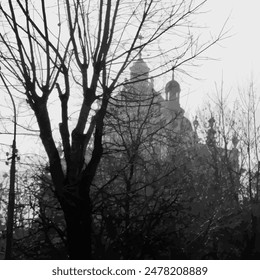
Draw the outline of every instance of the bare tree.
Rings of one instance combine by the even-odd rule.
[[[224,37],[223,29],[216,37],[206,42],[199,42],[199,36],[191,36],[192,21],[206,1],[160,1],[154,0],[122,1],[102,0],[97,2],[89,1],[40,1],[36,3],[30,1],[8,1],[0,6],[2,17],[2,31],[0,35],[1,49],[0,53],[2,74],[8,81],[9,86],[15,96],[23,97],[29,105],[35,116],[40,132],[40,137],[49,160],[49,167],[56,194],[63,210],[67,228],[68,254],[71,259],[91,259],[91,203],[89,195],[91,185],[103,154],[103,134],[105,125],[104,120],[108,110],[108,104],[115,89],[125,85],[122,76],[129,65],[142,52],[149,51],[156,53],[151,58],[157,61],[150,77],[157,77],[181,65],[191,63],[209,48]],[[64,157],[58,153],[57,147],[59,139],[61,139]],[[158,46],[172,36],[171,45]],[[172,57],[167,61],[160,60],[166,53]],[[90,158],[85,162],[85,153],[90,148]],[[56,127],[57,112],[61,115]],[[52,108],[54,102],[59,108]],[[59,133],[55,133],[58,126]],[[59,102],[56,98],[58,92]]]
[[[238,96],[232,107],[228,94],[225,93],[223,80],[219,88],[216,87],[217,93],[216,98],[212,98],[213,104],[207,108],[209,112],[208,116],[201,117],[201,123],[204,130],[207,131],[206,124],[202,122],[211,116],[209,115],[214,115],[216,120],[215,129],[215,138],[218,149],[215,150],[220,160],[213,162],[212,167],[219,170],[216,175],[216,181],[221,179],[221,187],[225,190],[223,193],[226,200],[230,206],[233,199],[238,204],[248,216],[249,224],[245,241],[245,258],[259,258],[259,170],[259,132],[260,128],[257,119],[259,100],[256,94],[256,87],[253,80],[248,87],[238,89]]]

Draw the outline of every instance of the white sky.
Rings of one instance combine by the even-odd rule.
[[[256,88],[259,88],[260,66],[260,41],[259,34],[260,18],[259,14],[260,2],[256,0],[240,1],[232,0],[209,0],[205,6],[208,13],[201,17],[211,29],[213,34],[218,32],[225,20],[229,17],[226,28],[230,30],[231,37],[221,42],[221,44],[210,49],[207,53],[210,58],[218,59],[218,61],[205,61],[202,67],[195,68],[196,76],[202,79],[199,81],[189,81],[189,84],[182,84],[182,98],[181,102],[186,111],[193,113],[194,109],[201,105],[203,102],[208,100],[210,95],[215,92],[215,83],[220,85],[223,74],[224,88],[228,93],[231,89],[231,98],[236,96],[238,91],[238,87],[246,88],[249,84],[252,78],[256,84]]]

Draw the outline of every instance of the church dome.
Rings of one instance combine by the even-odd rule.
[[[178,98],[179,96],[180,90],[181,92],[180,86],[178,82],[174,80],[172,80],[168,82],[165,87],[166,99],[167,100],[174,100]]]
[[[174,72],[172,72],[172,80],[171,80],[166,84],[165,89],[165,106],[169,111],[170,112],[174,113],[172,114],[178,113],[182,110],[180,104],[180,92],[181,90],[180,85],[174,78]]]
[[[140,56],[137,61],[136,60],[131,68],[130,66],[131,75],[131,79],[139,79],[137,80],[147,79],[149,75],[149,71],[150,69],[147,65],[145,61],[143,60],[141,56]]]
[[[172,80],[170,81],[166,84],[165,89],[167,91],[172,91],[170,90],[175,91],[179,91],[180,93],[180,85],[176,80]]]

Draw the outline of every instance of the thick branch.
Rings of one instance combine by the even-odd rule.
[[[42,141],[44,147],[48,156],[49,161],[50,165],[50,170],[55,187],[58,194],[61,195],[62,193],[62,188],[64,180],[64,175],[63,173],[59,155],[53,138],[49,116],[47,108],[47,102],[42,100],[41,100],[37,102],[36,101],[34,108],[35,116],[36,116],[40,131],[40,137]]]

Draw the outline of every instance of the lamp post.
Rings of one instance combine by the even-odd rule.
[[[14,130],[13,137],[12,150],[11,157],[8,158],[8,160],[11,159],[10,178],[10,182],[9,193],[8,201],[7,222],[6,244],[5,256],[5,259],[12,259],[13,247],[13,237],[14,219],[15,197],[15,190],[16,162],[17,151],[16,144],[16,127],[17,123],[16,108],[15,103],[13,97],[3,76],[1,72],[0,73],[0,77],[11,99],[13,107],[14,115]]]

